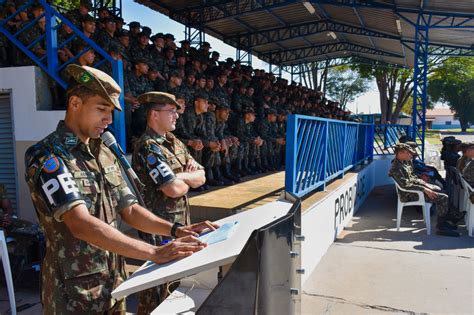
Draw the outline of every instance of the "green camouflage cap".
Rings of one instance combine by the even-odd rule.
[[[120,111],[122,111],[122,109],[119,101],[119,97],[121,93],[121,89],[114,79],[107,74],[97,69],[87,66],[82,66],[71,64],[66,67],[67,74],[68,73],[74,81],[74,85],[81,85],[86,87],[105,99],[111,103],[114,107]]]
[[[141,94],[137,99],[140,104],[161,104],[165,105],[168,104],[173,105],[177,107],[177,109],[181,109],[181,106],[176,102],[176,98],[175,95],[169,93],[161,92],[146,92],[148,93]]]
[[[411,153],[413,154],[417,154],[416,149],[414,148],[410,145],[406,143],[399,143],[393,146],[394,150],[395,148],[395,153],[401,150],[407,150]]]

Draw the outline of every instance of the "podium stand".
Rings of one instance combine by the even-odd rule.
[[[181,260],[162,265],[145,264],[111,294],[116,299],[164,283],[192,276],[207,275],[206,279],[212,278],[217,279],[218,267],[232,264],[229,270],[215,286],[204,290],[198,287],[188,290],[181,288],[177,289],[185,294],[178,298],[175,294],[156,309],[153,314],[167,313],[228,314],[299,314],[300,307],[301,269],[300,249],[301,245],[301,201],[284,192],[280,200],[216,221],[220,224],[233,221],[240,221],[237,229],[231,237],[223,241],[210,245],[205,249]],[[182,279],[182,284],[186,283],[186,279]]]

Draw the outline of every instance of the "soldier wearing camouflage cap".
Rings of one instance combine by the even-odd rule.
[[[464,168],[467,164],[469,160],[469,159],[467,156],[467,150],[472,148],[473,146],[474,148],[474,142],[465,142],[467,143],[462,143],[459,147],[460,151],[462,152],[462,156],[458,159],[456,167],[461,174]]]
[[[65,120],[59,122],[57,129],[44,139],[29,148],[25,155],[25,175],[40,224],[46,239],[46,251],[41,266],[41,297],[44,314],[62,314],[71,313],[99,314],[125,313],[125,301],[112,298],[111,293],[126,277],[123,256],[163,263],[185,256],[203,248],[202,244],[190,235],[212,225],[207,223],[196,226],[176,227],[171,223],[151,214],[148,210],[138,205],[136,198],[123,178],[118,160],[99,137],[111,122],[114,110],[122,110],[119,100],[121,89],[111,77],[99,70],[84,66],[70,65],[66,68],[72,78],[67,91],[67,107]],[[189,236],[162,247],[156,247],[122,234],[117,228],[118,215],[130,225],[147,233],[168,235]]]
[[[448,204],[448,196],[437,186],[429,184],[421,179],[417,178],[412,172],[412,168],[408,167],[408,163],[413,157],[416,151],[413,147],[405,143],[400,143],[394,146],[395,152],[395,158],[392,162],[388,175],[396,181],[400,187],[404,189],[421,191],[424,193],[426,200],[431,202],[435,205],[437,212],[437,233],[440,235],[458,237],[460,233],[456,231],[456,227],[453,223],[449,221],[450,217],[450,212]],[[402,202],[414,201],[418,198],[416,194],[399,191],[398,193]]]
[[[203,167],[195,161],[184,144],[173,135],[174,130],[181,106],[172,94],[160,92],[150,92],[138,96],[139,103],[146,108],[146,130],[136,143],[131,164],[144,186],[143,194],[147,207],[156,215],[175,224],[185,225],[190,224],[189,204],[187,194],[189,188],[196,188],[204,184],[205,180]],[[139,295],[139,301],[138,314],[149,314],[165,297],[167,290],[165,286],[160,292],[154,288],[146,291]]]

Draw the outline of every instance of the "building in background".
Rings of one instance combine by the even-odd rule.
[[[454,113],[451,109],[447,108],[435,108],[433,109],[428,109],[426,113],[426,125],[427,129],[433,129],[437,130],[446,129],[460,129],[461,127],[459,120],[454,117]]]

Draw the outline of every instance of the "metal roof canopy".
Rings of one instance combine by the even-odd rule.
[[[474,55],[474,0],[419,0],[415,1],[405,0],[333,0],[306,1],[256,0],[239,1],[199,0],[134,0],[162,13],[179,22],[207,33],[238,49],[248,51],[270,64],[286,66],[337,58],[356,57],[409,67],[414,67],[416,26],[420,13],[429,17],[429,45],[439,54],[462,55]]]

